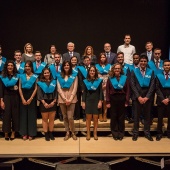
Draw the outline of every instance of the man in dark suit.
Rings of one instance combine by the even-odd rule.
[[[71,60],[69,59],[73,56],[76,56],[78,60],[78,65],[80,62],[80,54],[76,52],[74,52],[75,47],[74,43],[70,42],[67,44],[67,46],[68,52],[63,54],[62,58],[62,62],[66,60],[69,61]]]
[[[139,131],[139,117],[141,113],[141,111],[144,115],[144,129],[145,139],[146,137],[149,141],[153,141],[153,139],[150,134],[150,115],[152,100],[153,96],[153,92],[155,88],[155,81],[154,72],[150,69],[147,66],[148,61],[148,57],[145,55],[141,55],[140,57],[139,64],[139,68],[137,68],[131,72],[131,81],[132,96],[132,100],[134,103],[134,127],[132,140],[135,141],[138,139]]]
[[[111,51],[111,45],[109,43],[105,43],[104,45],[104,49],[107,59],[108,63],[112,65],[116,63],[116,54],[112,52]]]
[[[148,57],[148,61],[155,59],[154,58],[154,54],[152,50],[153,50],[153,43],[149,41],[150,42],[146,42],[145,47],[146,51],[141,54],[142,55],[146,55]]]
[[[170,60],[164,60],[163,67],[164,69],[162,73],[158,74],[157,73],[156,80],[156,86],[157,102],[158,120],[157,129],[157,133],[156,140],[159,141],[160,141],[163,135],[162,128],[163,118],[165,114],[166,114],[168,118],[167,135],[167,136],[170,140]]]

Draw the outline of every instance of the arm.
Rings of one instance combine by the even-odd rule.
[[[87,89],[84,83],[83,84],[83,90],[84,88],[82,95],[82,108],[85,109],[85,104],[87,92]]]
[[[67,100],[70,102],[71,102],[75,96],[77,92],[78,82],[78,78],[76,77],[73,83],[73,89],[71,93],[70,99]]]
[[[27,103],[23,95],[22,89],[21,86],[21,78],[19,81],[19,92],[23,105],[27,105]]]
[[[0,104],[2,105],[0,105],[3,110],[5,109],[5,104],[3,100],[4,94],[4,86],[0,78]]]
[[[57,81],[57,89],[58,93],[64,101],[65,99],[66,101],[66,96],[64,94],[62,89],[58,80]]]
[[[99,88],[99,93],[100,93],[99,97],[98,108],[102,108],[102,102],[104,97],[103,94],[102,83],[101,81]]]
[[[128,79],[126,80],[125,89],[126,99],[125,106],[128,106],[129,104],[130,90],[129,80]]]

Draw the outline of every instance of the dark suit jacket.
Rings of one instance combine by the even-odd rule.
[[[98,63],[97,58],[94,54],[91,58],[91,62],[90,65],[94,65]],[[81,63],[79,64],[83,65],[84,57],[85,57],[87,56],[82,56],[81,59]]]
[[[65,52],[62,56],[62,62],[66,60],[70,61],[70,56],[68,51],[66,54]],[[80,62],[80,54],[76,52],[73,52],[73,56],[76,56],[78,60],[78,65]]]
[[[157,105],[161,105],[162,101],[163,100],[167,98],[169,98],[170,100],[170,88],[163,88],[158,78],[156,76],[156,87],[157,101],[156,100]]]
[[[142,97],[146,97],[152,100],[153,98],[153,96],[154,92],[153,94],[155,87],[155,79],[153,70],[152,73],[149,87],[141,87],[135,74],[133,70],[132,69],[131,75],[130,82],[132,93],[132,100],[137,100],[139,96],[140,97],[141,96]]]
[[[151,60],[154,60],[153,50],[152,53]],[[146,55],[147,57],[147,52],[143,52],[143,53],[140,54],[142,55]],[[148,60],[150,61],[149,58]]]
[[[116,63],[116,59],[117,55],[115,53],[111,52],[110,55],[109,60],[108,58],[108,63],[112,65]]]

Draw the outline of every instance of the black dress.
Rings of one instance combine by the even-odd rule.
[[[99,100],[103,100],[104,96],[103,98],[102,83],[102,81],[96,90],[88,90],[85,84],[84,83],[84,88],[82,89],[84,89],[82,97],[82,101],[85,102],[85,113],[88,114],[100,114],[102,113],[102,109],[100,109],[102,108],[98,109],[98,104]]]
[[[46,103],[49,104],[55,99],[57,99],[57,84],[53,93],[46,93],[41,89],[42,88],[38,86],[37,91],[37,98],[40,102],[40,110],[41,114],[43,112],[51,112],[56,111],[57,107],[57,104],[54,104],[54,106],[50,108],[45,108],[42,102],[41,101],[41,100],[45,100]],[[49,86],[51,82],[44,82]]]

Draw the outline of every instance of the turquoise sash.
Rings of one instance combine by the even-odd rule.
[[[140,68],[136,68],[134,71],[134,72],[141,87],[149,87],[150,81],[151,80],[152,70],[148,68],[146,68],[145,76],[143,78],[143,75],[141,73]]]
[[[87,71],[85,67],[83,66],[78,66],[78,68],[84,77],[85,78],[87,78]]]
[[[44,92],[45,93],[53,93],[56,87],[57,81],[58,80],[52,80],[50,84],[49,83],[49,87],[45,82],[38,81],[37,83],[39,86]]]
[[[154,62],[155,61],[149,61],[148,64],[149,68],[153,70],[156,77],[156,75],[162,73],[163,69],[163,60],[160,60],[159,68],[157,68]]]
[[[99,78],[93,82],[89,81],[86,79],[83,80],[88,90],[96,90],[102,81],[102,80],[103,79]]]
[[[74,76],[75,78],[77,76],[78,72],[78,66],[76,66],[76,67],[72,69],[72,73]]]
[[[15,86],[18,81],[19,77],[18,74],[15,78],[14,76],[10,79],[7,77],[1,77],[1,79],[3,83],[6,87],[10,87]]]
[[[24,89],[30,89],[38,77],[38,75],[34,74],[33,74],[28,81],[26,78],[26,74],[21,74],[20,77],[21,83],[21,87]]]
[[[127,74],[128,67],[130,70],[131,65],[125,63],[123,67],[123,68],[124,75],[128,75]]]
[[[106,67],[102,67],[100,64],[96,64],[95,66],[101,75],[108,74],[108,72],[109,72],[111,68],[111,64],[108,64],[104,66]]]
[[[4,57],[2,57],[2,62],[0,67],[0,71],[2,71],[6,62],[6,58]]]
[[[163,88],[170,88],[170,78],[167,79],[169,80],[166,80],[164,74],[157,74],[157,76]]]
[[[24,72],[25,67],[24,69],[25,65],[25,62],[21,62],[20,65],[19,69],[17,70],[18,72],[18,74],[23,74]],[[15,64],[16,64],[16,63],[15,62]]]
[[[122,90],[125,84],[127,77],[128,76],[122,75],[121,74],[119,82],[116,77],[112,78],[110,78],[111,83],[114,88],[115,89]]]
[[[61,66],[63,65],[59,64],[59,68],[57,73],[56,69],[55,64],[51,64],[49,67],[50,70],[54,80],[55,79],[56,79],[61,72]]]
[[[37,62],[33,62],[33,69],[35,74],[41,74],[43,69],[45,68],[46,64],[45,62],[41,62],[40,66],[39,66],[37,70],[36,63]]]
[[[70,88],[73,83],[75,79],[75,77],[73,73],[71,76],[69,76],[67,80],[64,80],[62,76],[60,75],[57,77],[60,84],[61,88]]]

